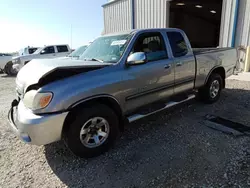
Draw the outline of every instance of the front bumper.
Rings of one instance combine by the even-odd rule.
[[[10,111],[9,109],[8,117],[9,123],[12,129],[19,138],[25,142],[28,143],[36,145],[44,145],[57,141],[61,139],[63,124],[68,113],[69,112],[38,115],[34,114],[31,110],[25,107],[22,101],[18,102],[19,101],[15,100],[12,103]]]

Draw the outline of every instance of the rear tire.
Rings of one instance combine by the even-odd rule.
[[[72,118],[73,122],[68,122],[70,123],[68,128],[64,134],[64,139],[68,147],[75,155],[80,157],[87,158],[94,157],[100,155],[105,152],[108,151],[115,141],[119,132],[118,118],[114,111],[106,105],[100,104],[93,104],[92,106],[88,106],[81,109],[76,111],[75,118]]]
[[[218,74],[216,73],[212,73],[209,78],[205,86],[199,90],[199,96],[200,98],[204,103],[211,104],[219,100],[222,88],[223,88],[223,81],[222,77]]]

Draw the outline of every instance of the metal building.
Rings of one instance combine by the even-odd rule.
[[[249,30],[250,12],[248,11],[250,7],[250,0],[176,0],[112,0],[103,5],[104,17],[104,33],[116,32],[124,30],[140,28],[168,27],[175,26],[173,23],[171,26],[172,14],[178,15],[180,10],[186,14],[184,15],[192,15],[192,18],[203,20],[203,22],[209,23],[209,21],[214,22],[213,17],[219,17],[219,46],[233,46],[241,44],[246,45],[250,41],[245,39],[249,37]],[[210,18],[204,14],[205,10],[208,15],[210,14]],[[200,26],[197,24],[196,29]],[[187,23],[188,25],[193,23]],[[176,13],[172,12],[176,11]]]
[[[112,0],[103,5],[104,19],[104,34],[132,29],[147,28],[159,28],[174,27],[182,29],[187,33],[193,47],[231,47],[243,45],[244,46],[250,46],[250,0]]]

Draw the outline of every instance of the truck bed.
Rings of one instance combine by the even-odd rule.
[[[236,65],[237,59],[237,50],[234,48],[194,48],[193,51],[197,64],[197,68],[196,66],[197,72],[195,86],[197,88],[201,87],[205,82],[206,79],[213,67],[222,67],[225,71],[225,78],[226,78],[233,74],[234,69]]]
[[[196,55],[212,52],[217,52],[222,51],[235,49],[230,47],[225,47],[223,48],[192,48],[194,55]]]

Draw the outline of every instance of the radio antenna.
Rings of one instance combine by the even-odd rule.
[[[70,43],[71,53],[72,51],[72,23],[70,27],[71,28],[70,31]],[[71,56],[71,58],[72,58],[72,57]]]

